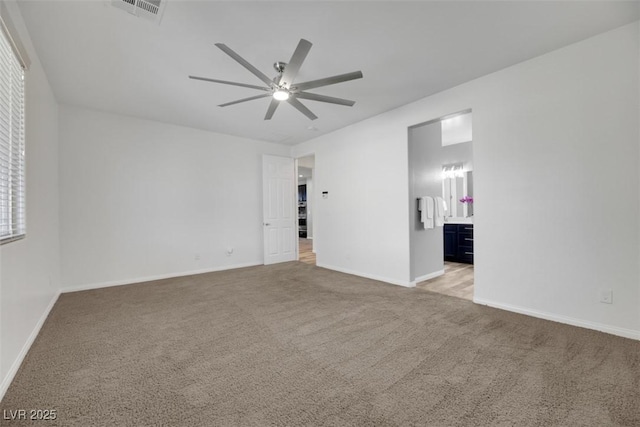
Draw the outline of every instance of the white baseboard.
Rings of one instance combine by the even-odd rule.
[[[234,269],[262,265],[262,262],[252,262],[248,263],[222,266],[212,268],[165,274],[135,278],[126,279],[113,281],[64,287],[61,289],[61,293],[65,293],[81,291],[109,287],[126,285],[164,279],[200,274]]]
[[[640,340],[640,331],[617,327],[588,321],[551,313],[543,312],[522,307],[499,303],[474,297],[473,299],[474,303],[488,306],[534,317],[585,328],[631,339]]]
[[[317,263],[316,265],[319,267],[344,273],[366,278],[404,287],[415,287],[415,282],[403,281],[389,278],[381,276],[364,273],[348,269],[322,264]]]
[[[61,293],[56,293],[46,308],[27,339],[18,355],[11,366],[5,377],[0,384],[0,401],[2,400],[28,352],[40,331],[49,314],[59,297]]]
[[[444,268],[443,270],[438,271],[421,276],[418,277],[413,281],[414,285],[420,282],[432,279],[433,278],[438,277],[445,274]]]

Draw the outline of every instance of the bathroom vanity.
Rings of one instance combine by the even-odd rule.
[[[474,227],[472,223],[444,223],[444,257],[445,261],[450,261],[464,263],[473,264],[474,241],[473,230]]]

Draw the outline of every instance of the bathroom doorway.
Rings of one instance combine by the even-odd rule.
[[[416,284],[416,288],[472,301],[474,292],[474,264],[461,263],[449,261],[444,261],[444,274],[442,275]]]
[[[411,251],[411,275],[417,288],[461,298],[472,300],[474,288],[474,219],[472,119],[471,110],[465,110],[417,125],[409,128],[409,185],[411,221],[410,237]]]
[[[316,256],[314,246],[314,214],[315,203],[314,196],[315,195],[314,186],[315,155],[309,155],[297,159],[297,175],[298,189],[297,193],[298,201],[298,247],[299,261],[307,264],[316,265]]]

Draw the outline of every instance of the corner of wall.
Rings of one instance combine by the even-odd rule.
[[[4,2],[17,34],[11,34],[15,38],[19,38],[31,61],[30,67],[26,73],[25,116],[27,224],[26,238],[0,246],[0,311],[2,315],[0,327],[0,395],[6,391],[33,341],[44,323],[59,294],[60,264],[58,165],[58,109],[57,102],[30,38],[16,1]]]

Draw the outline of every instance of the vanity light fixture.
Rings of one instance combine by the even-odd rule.
[[[463,177],[464,173],[463,165],[461,164],[456,164],[454,165],[447,165],[442,167],[442,179],[461,177]]]
[[[444,180],[450,177],[450,175],[448,167],[444,166],[442,168],[442,179]]]

